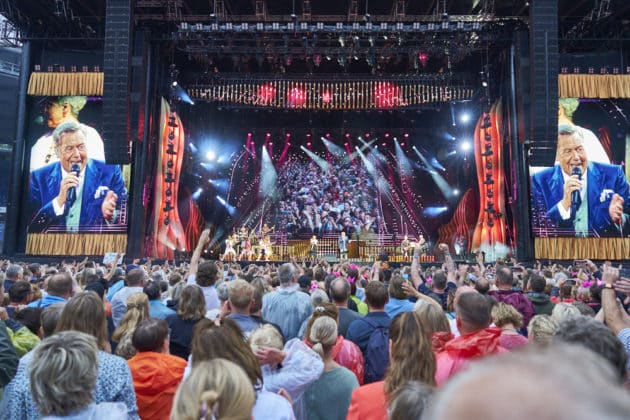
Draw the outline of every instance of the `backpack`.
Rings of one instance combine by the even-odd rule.
[[[389,364],[389,328],[372,322],[367,318],[363,318],[373,329],[368,339],[367,347],[364,355],[365,363],[365,368],[364,383],[366,384],[382,380]]]

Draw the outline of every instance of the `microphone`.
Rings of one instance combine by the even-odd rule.
[[[581,191],[577,190],[572,192],[571,199],[571,207],[576,209],[579,207],[580,203],[580,192]],[[572,170],[572,176],[575,175],[579,176],[578,177],[578,181],[582,179],[582,172],[581,168],[575,166]]]
[[[76,187],[72,187],[68,189],[67,193],[66,202],[68,203],[68,207],[72,206],[72,205],[76,199]],[[72,165],[71,170],[70,172],[76,174],[74,175],[78,176],[80,172],[80,166],[76,163]]]

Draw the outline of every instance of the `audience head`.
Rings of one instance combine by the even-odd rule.
[[[22,266],[15,264],[13,264],[8,266],[5,273],[6,279],[14,281],[18,281],[22,279],[23,277],[23,270]]]
[[[292,284],[296,279],[296,270],[294,265],[290,263],[286,263],[281,265],[278,269],[278,275],[279,281],[281,286],[286,286]]]
[[[253,314],[258,313],[262,310],[262,306],[263,296],[271,290],[263,277],[258,276],[253,279],[251,284],[254,290],[253,299],[253,303],[250,312]]]
[[[253,303],[254,297],[254,289],[246,280],[236,279],[230,282],[229,281],[228,293],[230,306],[234,312],[249,314],[250,309]]]
[[[536,315],[532,317],[527,328],[529,341],[541,345],[546,345],[550,344],[557,329],[557,325],[550,315],[540,314],[542,315]]]
[[[313,290],[313,291],[310,296],[311,304],[314,308],[318,306],[323,303],[326,303],[330,301],[328,296],[324,290],[318,288],[318,289]]]
[[[174,398],[171,415],[171,420],[201,419],[199,420],[223,419],[246,420],[252,418],[252,411],[255,401],[254,389],[245,372],[238,364],[221,358],[217,358],[212,360],[199,363],[193,369],[190,376],[182,382]]]
[[[65,298],[67,299],[71,296],[73,288],[73,282],[71,276],[67,273],[60,273],[52,276],[48,281],[48,286],[47,291],[49,295]]]
[[[41,316],[42,308],[35,308],[27,307],[15,312],[15,320],[27,327],[35,335],[39,334],[41,326]]]
[[[542,347],[533,346],[522,350],[484,359],[471,365],[465,370],[447,382],[430,404],[427,420],[465,419],[472,420],[503,420],[507,418],[514,420],[553,419],[592,420],[594,413],[601,419],[625,419],[630,411],[630,400],[618,381],[618,376],[599,356],[584,348],[565,344]],[[471,390],[482,390],[493,397],[491,402]]]
[[[459,296],[457,301],[456,308],[457,317],[456,318],[457,326],[462,334],[468,333],[480,330],[488,327],[491,321],[491,306],[489,300],[484,296],[478,293],[464,293]]]
[[[489,292],[490,288],[490,282],[485,278],[478,278],[474,285],[474,289],[481,294],[485,295]]]
[[[386,395],[390,396],[401,386],[411,380],[418,380],[431,386],[435,385],[436,362],[434,357],[431,338],[417,313],[412,312],[403,312],[395,316],[391,323],[389,331],[390,347],[390,363],[385,375],[385,383],[384,388]]]
[[[146,273],[143,269],[139,268],[135,268],[127,273],[126,278],[126,283],[128,287],[140,287],[144,286],[145,282],[147,281],[148,277]]]
[[[547,283],[544,277],[541,276],[536,274],[533,274],[530,278],[530,286],[532,291],[538,293],[543,293],[545,292],[545,288]]]
[[[514,279],[512,270],[509,266],[502,265],[496,268],[496,279],[495,281],[498,288],[511,288],[514,283]]]
[[[144,285],[143,292],[148,298],[149,302],[150,301],[160,300],[161,296],[161,290],[160,286],[157,282],[153,281],[151,281]]]
[[[218,267],[214,261],[207,261],[199,264],[198,269],[196,276],[196,283],[202,287],[206,287],[214,285],[218,278]]]
[[[135,329],[132,338],[132,344],[138,352],[157,352],[164,353],[168,351],[169,345],[169,329],[168,324],[165,320],[156,318],[148,318],[140,322]]]
[[[556,324],[560,324],[564,320],[568,318],[581,315],[579,309],[572,305],[568,303],[564,302],[560,302],[555,305],[552,311],[551,317],[555,322]]]
[[[41,314],[41,318],[42,338],[50,337],[54,333],[56,329],[62,312],[65,305],[62,301],[51,305],[42,310]]]
[[[97,343],[95,337],[78,331],[64,331],[47,338],[35,347],[30,365],[30,382],[31,394],[40,414],[44,416],[69,416],[86,407],[92,402],[98,371]]]
[[[350,283],[346,279],[341,277],[337,277],[331,282],[330,289],[330,296],[333,302],[340,304],[346,304],[350,295],[351,290]]]
[[[141,292],[130,295],[126,300],[126,311],[123,316],[118,327],[114,332],[112,336],[112,340],[119,342],[125,334],[130,333],[134,330],[139,323],[149,317],[149,303],[147,295]]]
[[[583,315],[591,317],[595,317],[597,315],[596,314],[593,308],[586,303],[582,301],[576,301],[572,302],[573,307],[574,306],[578,309],[581,315]]]
[[[323,302],[314,308],[313,313],[307,324],[304,337],[308,341],[310,336],[310,331],[315,320],[319,318],[324,316],[329,317],[338,322],[339,310],[335,304],[328,302]]]
[[[423,325],[426,329],[429,335],[439,331],[450,332],[451,330],[448,319],[443,311],[435,305],[425,303],[427,302],[419,301],[414,305],[414,311],[418,314]]]
[[[248,345],[243,339],[242,332],[234,320],[227,318],[223,318],[219,327],[212,321],[205,319],[200,320],[195,326],[193,330],[193,337],[191,347],[191,353],[193,368],[199,363],[205,360],[209,360],[219,358],[223,358],[232,361],[242,367],[250,380],[251,386],[258,386],[262,381],[262,375],[260,366],[254,354]]]
[[[441,270],[437,270],[433,273],[432,278],[432,287],[437,290],[442,290],[446,288],[447,284],[447,275],[445,271]]]
[[[94,336],[97,340],[98,346],[100,350],[109,350],[110,347],[108,338],[107,323],[103,303],[98,296],[93,292],[90,291],[86,292],[82,292],[69,299],[65,305],[60,316],[56,331],[57,332],[72,330],[79,331]]]
[[[508,324],[512,324],[516,329],[521,329],[523,322],[523,318],[522,314],[515,309],[512,305],[500,302],[492,307],[491,314],[492,320],[496,326],[501,327]]]
[[[270,324],[265,324],[260,327],[252,331],[248,338],[249,343],[251,348],[254,353],[261,347],[270,347],[279,350],[283,350],[283,339],[282,335],[277,328]]]
[[[370,281],[365,288],[366,301],[371,310],[383,310],[385,306],[389,300],[389,296],[387,288],[383,283],[376,281]]]
[[[177,315],[183,320],[197,321],[205,317],[206,309],[206,305],[203,291],[199,286],[191,284],[184,287],[178,300],[177,311]]]
[[[320,316],[311,325],[309,336],[308,335],[309,340],[313,345],[312,349],[325,361],[330,355],[337,341],[338,332],[337,321],[329,316]]]
[[[620,384],[626,381],[628,357],[622,343],[608,327],[592,318],[581,315],[569,317],[561,321],[554,337],[554,342],[558,342],[581,345],[599,355],[604,359],[608,361],[618,375]]]
[[[28,304],[33,294],[32,287],[30,283],[26,281],[17,281],[8,290],[10,301],[17,304]]]
[[[389,284],[388,291],[390,298],[393,298],[401,300],[407,299],[407,296],[403,288],[403,284],[408,281],[404,279],[399,274],[395,274],[391,279]]]
[[[428,405],[434,388],[420,381],[413,380],[406,383],[393,392],[391,398],[391,402],[389,406],[389,419],[394,420],[420,420],[424,411]]]

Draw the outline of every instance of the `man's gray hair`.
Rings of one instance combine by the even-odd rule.
[[[314,308],[318,306],[320,304],[325,302],[329,302],[329,298],[325,291],[321,289],[318,288],[311,293],[311,303],[313,307]]]
[[[9,265],[6,271],[6,278],[9,279],[14,279],[18,277],[19,275],[23,273],[23,269],[22,266],[13,264]]]
[[[584,140],[583,137],[582,133],[577,126],[570,124],[560,124],[558,127],[558,135],[561,136],[565,136],[576,137],[580,139],[580,140]]]
[[[88,406],[93,400],[93,392],[96,386],[96,381],[98,374],[98,347],[95,337],[78,331],[63,331],[45,339],[35,348],[30,366],[30,386],[33,399],[41,415],[46,416],[66,416]]]
[[[228,290],[229,286],[229,283],[225,281],[221,281],[216,284],[216,290],[218,297],[218,298],[221,302],[225,302],[228,300],[229,296]]]
[[[151,275],[152,280],[158,284],[163,281],[166,281],[166,276],[163,270],[160,270],[153,272]]]
[[[287,285],[293,282],[296,270],[294,265],[290,263],[286,263],[281,265],[278,269],[278,278],[281,285]]]
[[[74,133],[79,132],[83,134],[84,138],[87,138],[87,134],[83,127],[79,123],[72,121],[67,121],[58,125],[53,132],[53,138],[56,146],[60,146],[61,138],[62,134],[69,133]]]

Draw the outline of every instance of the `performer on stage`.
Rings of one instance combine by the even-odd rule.
[[[407,235],[405,235],[402,242],[401,243],[401,251],[404,259],[407,259],[409,256],[409,251],[411,247],[411,244],[409,240]]]
[[[275,229],[275,226],[270,228],[266,222],[265,224],[263,224],[261,231],[261,238],[265,237]]]
[[[253,252],[251,243],[249,239],[249,237],[245,237],[245,240],[241,242],[242,244],[242,249],[241,253],[239,257],[240,260],[252,260],[254,256],[254,252]]]
[[[264,236],[260,242],[260,253],[258,259],[258,261],[269,261],[272,254],[272,243],[269,237],[270,236]]]
[[[463,235],[460,235],[455,238],[454,245],[455,252],[457,256],[461,256],[465,254],[466,250],[466,243],[465,239]]]
[[[234,248],[236,242],[233,236],[228,236],[228,237],[225,242],[226,247],[222,259],[225,261],[234,261],[236,258],[236,252]]]
[[[310,241],[310,255],[312,260],[314,261],[317,259],[317,255],[318,241],[316,235],[313,235]]]
[[[347,260],[348,258],[348,238],[346,235],[345,231],[342,231],[340,236],[338,239],[338,243],[340,256],[340,260]]]

